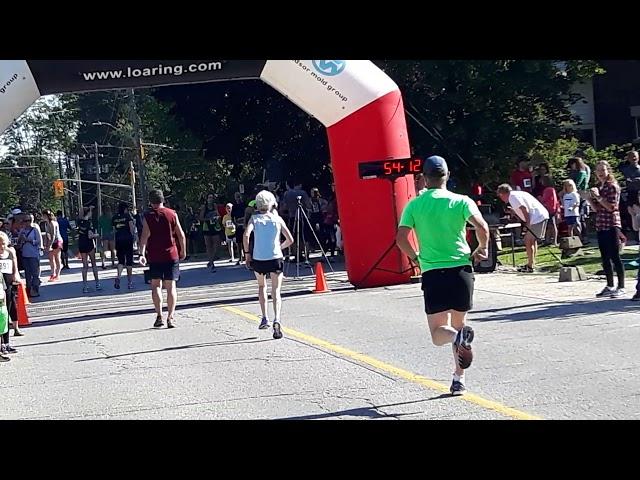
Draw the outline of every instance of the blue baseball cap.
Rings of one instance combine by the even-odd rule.
[[[444,158],[439,156],[431,156],[424,161],[423,170],[424,174],[429,177],[443,177],[449,172],[448,167],[446,162]]]

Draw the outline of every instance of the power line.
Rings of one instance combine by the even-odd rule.
[[[37,169],[40,167],[36,166],[14,166],[10,167],[0,167],[0,170],[5,170],[24,169]]]

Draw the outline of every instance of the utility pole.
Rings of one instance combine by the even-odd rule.
[[[65,193],[65,201],[66,199],[68,209],[66,213],[67,216],[70,217],[74,214],[74,201],[69,188],[67,186]],[[65,154],[65,174],[67,175],[71,172],[72,168],[69,154]]]
[[[59,178],[63,178],[62,159],[62,152],[59,152],[58,157]],[[62,209],[63,215],[67,215],[65,202],[66,204],[66,193],[62,198]]]
[[[100,172],[99,153],[98,146],[97,142],[94,142],[95,167],[96,171],[97,193],[98,211],[98,218],[102,217],[102,196],[100,180]]]
[[[130,180],[131,186],[132,196],[133,214],[137,213],[136,198],[135,181],[136,181],[135,177],[135,173],[134,166],[133,162],[130,162]]]
[[[146,175],[146,170],[142,155],[142,146],[140,124],[140,119],[137,112],[135,100],[135,93],[133,88],[129,90],[129,101],[131,117],[134,129],[133,134],[133,139],[134,143],[137,168],[138,174],[140,178],[140,191],[142,199],[142,206],[144,210],[147,200]]]
[[[83,211],[82,185],[80,172],[80,168],[79,155],[75,155],[75,176],[77,181],[78,179],[77,186],[78,184],[78,189],[79,215],[82,215]]]

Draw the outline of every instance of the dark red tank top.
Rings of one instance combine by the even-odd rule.
[[[177,261],[179,258],[175,237],[173,233],[177,225],[177,215],[175,211],[165,207],[155,210],[150,210],[144,213],[144,217],[151,233],[147,243],[147,258],[150,263],[155,263]]]

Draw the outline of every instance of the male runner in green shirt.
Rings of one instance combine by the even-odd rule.
[[[396,240],[398,247],[413,261],[419,261],[422,273],[422,287],[426,312],[433,343],[438,346],[452,343],[456,370],[450,390],[453,396],[465,394],[464,370],[470,366],[473,356],[471,345],[474,335],[473,329],[465,324],[467,312],[472,309],[474,280],[472,259],[478,261],[486,259],[489,229],[476,204],[468,197],[447,191],[446,184],[450,174],[445,160],[438,156],[432,156],[425,161],[423,168],[427,190],[407,204],[402,214]],[[467,221],[474,226],[479,246],[472,254],[466,239],[466,229]],[[412,229],[417,234],[419,253],[415,251],[409,239]]]

